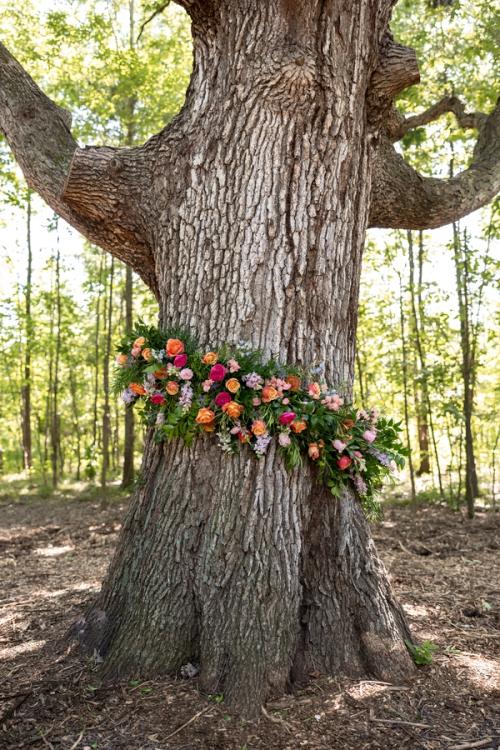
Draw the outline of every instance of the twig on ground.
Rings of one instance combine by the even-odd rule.
[[[176,735],[189,725],[198,719],[202,715],[208,711],[213,706],[207,706],[192,717],[186,722],[173,732],[165,737],[162,741],[166,741]]]
[[[469,750],[473,748],[482,748],[492,744],[495,739],[500,739],[500,737],[496,738],[489,736],[477,741],[453,746],[448,749],[451,750]]]
[[[70,750],[75,750],[75,749],[78,745],[82,739],[84,734],[84,731],[82,731],[77,739],[69,749]]]
[[[370,717],[370,721],[380,723],[400,725],[410,726],[430,729],[432,725],[422,723],[406,721],[407,720],[396,720],[382,719],[374,717]]]
[[[293,729],[291,725],[285,721],[282,717],[273,716],[266,710],[264,706],[262,706],[261,709],[263,716],[269,720],[274,723],[280,724],[281,726],[285,727],[288,732],[293,733]]]

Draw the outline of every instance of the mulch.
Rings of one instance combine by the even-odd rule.
[[[306,688],[267,704],[259,721],[243,721],[226,710],[221,696],[205,697],[198,692],[196,679],[150,681],[130,680],[112,684],[101,683],[98,665],[68,650],[61,637],[97,591],[114,546],[124,512],[123,502],[104,507],[94,502],[38,500],[25,502],[5,500],[0,506],[0,749],[11,750],[49,748],[56,750],[298,750],[499,750],[500,742],[500,514],[482,512],[471,522],[445,508],[425,507],[413,513],[409,508],[388,509],[383,522],[374,527],[374,537],[417,639],[432,641],[438,648],[431,665],[418,668],[411,683],[399,686],[369,679],[358,681],[316,676]]]

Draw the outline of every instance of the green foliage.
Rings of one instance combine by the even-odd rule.
[[[430,641],[426,640],[419,645],[414,644],[409,641],[405,641],[408,650],[414,662],[418,666],[426,666],[431,664],[433,660],[433,655],[438,649],[438,647]]]

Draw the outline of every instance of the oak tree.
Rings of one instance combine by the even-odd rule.
[[[137,272],[159,300],[161,326],[181,325],[210,347],[245,340],[268,355],[299,364],[324,363],[326,379],[349,394],[354,372],[358,292],[363,244],[367,226],[426,229],[452,222],[490,201],[500,186],[500,105],[490,115],[468,111],[455,97],[445,97],[421,114],[406,118],[393,107],[397,94],[420,80],[414,51],[395,42],[388,27],[394,0],[177,0],[191,16],[194,56],[192,77],[182,112],[163,130],[139,148],[79,147],[71,135],[70,116],[46,97],[4,46],[0,46],[0,125],[29,183],[63,219]],[[383,679],[404,679],[413,669],[404,642],[411,637],[372,542],[358,499],[349,490],[336,502],[315,480],[313,472],[305,467],[288,474],[273,448],[259,463],[246,452],[228,458],[208,436],[188,447],[176,443],[160,446],[151,437],[146,441],[141,484],[135,493],[109,573],[94,607],[78,623],[80,639],[103,656],[108,675],[149,675],[178,671],[188,661],[200,663],[200,685],[208,692],[223,692],[228,703],[251,715],[269,695],[313,672],[374,674]],[[394,146],[410,129],[424,125],[451,111],[461,124],[478,129],[478,139],[469,168],[449,179],[425,178],[403,160]]]

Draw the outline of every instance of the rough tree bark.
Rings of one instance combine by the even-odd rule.
[[[193,20],[194,70],[183,111],[167,128],[139,149],[77,148],[67,128],[67,119],[41,92],[5,50],[0,51],[0,123],[29,181],[59,212],[86,235],[137,270],[159,298],[161,325],[179,324],[191,330],[205,346],[243,340],[288,362],[325,364],[327,379],[349,393],[353,379],[358,290],[363,242],[367,223],[398,227],[445,223],[489,200],[498,187],[498,177],[485,178],[488,158],[498,158],[490,136],[497,113],[483,122],[475,166],[450,181],[427,181],[399,162],[389,138],[394,138],[393,96],[419,79],[414,53],[394,43],[387,29],[393,0],[268,0],[181,0]],[[377,556],[358,501],[349,491],[336,502],[306,468],[288,475],[274,449],[259,463],[245,452],[228,458],[209,439],[201,438],[190,449],[178,444],[159,447],[148,437],[142,467],[142,482],[132,501],[118,549],[98,600],[76,627],[82,641],[105,657],[105,668],[110,675],[154,675],[178,670],[187,661],[199,661],[202,689],[224,693],[227,703],[251,715],[269,695],[314,671],[373,675],[400,680],[411,674],[412,665],[403,643],[410,635]]]

